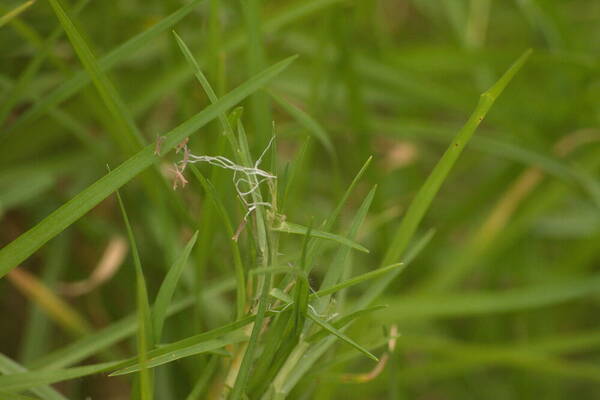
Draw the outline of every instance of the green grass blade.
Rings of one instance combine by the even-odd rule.
[[[13,106],[23,99],[24,93],[39,70],[42,66],[44,61],[48,58],[53,47],[64,31],[59,25],[48,37],[44,42],[42,48],[37,52],[35,56],[27,65],[23,70],[15,84],[8,92],[4,100],[0,106],[0,126],[3,125],[7,117],[13,108]],[[79,0],[73,7],[73,14],[76,15],[89,3],[89,0]]]
[[[210,382],[210,378],[212,377],[218,366],[219,358],[216,356],[212,356],[207,366],[203,370],[201,375],[198,379],[193,388],[188,395],[185,400],[197,400],[201,398],[200,396],[203,394]]]
[[[365,253],[369,253],[369,250],[363,246],[345,237],[320,230],[312,229],[310,233],[311,237],[333,241],[337,243],[357,250]],[[308,227],[285,221],[278,226],[271,229],[275,231],[293,234],[303,235],[307,235]]]
[[[173,34],[182,53],[185,57],[188,64],[192,67],[194,74],[209,98],[210,102],[214,104],[218,101],[218,97],[204,74],[195,58],[192,54],[188,47],[174,30]],[[237,159],[239,156],[239,148],[235,138],[232,126],[225,112],[222,112],[218,118],[224,130],[224,133],[229,141],[232,149]]]
[[[251,316],[244,319],[213,330],[166,345],[160,347],[149,352],[146,364],[154,366],[160,365],[186,356],[213,351],[221,348],[229,343],[236,343],[247,339],[247,336],[232,332],[248,324],[254,320],[255,316]],[[20,390],[90,375],[98,373],[111,371],[132,368],[138,371],[140,366],[137,358],[125,360],[84,366],[65,369],[49,368],[4,376],[0,376],[0,387],[6,390]],[[220,337],[221,339],[213,340]]]
[[[350,248],[346,247],[341,247],[337,252],[331,265],[328,269],[322,282],[321,288],[333,285],[339,282],[343,275],[345,270],[351,265],[349,262]],[[365,197],[354,217],[348,233],[346,237],[353,240],[356,236],[360,227],[363,223],[369,210],[376,192],[378,186],[374,186]],[[325,306],[329,301],[329,296],[324,294],[325,298],[321,299],[321,308]]]
[[[12,20],[17,17],[35,3],[36,0],[28,0],[4,14],[0,18],[0,28],[1,28]]]
[[[50,349],[53,326],[39,305],[31,304],[29,311],[29,316],[26,329],[21,339],[22,341],[20,361],[25,364],[45,353]],[[69,238],[66,234],[59,238],[48,250],[46,254],[47,262],[41,274],[41,279],[48,288],[52,290],[56,289],[58,281],[68,265],[67,261]]]
[[[466,123],[456,136],[412,201],[403,219],[383,260],[383,265],[393,263],[404,253],[417,228],[444,181],[477,128],[483,120],[496,100],[508,84],[523,66],[531,53],[530,49],[518,59],[492,87],[481,95],[478,105]]]
[[[383,275],[389,272],[397,269],[401,267],[397,273],[401,273],[406,266],[404,263],[397,263],[384,267],[365,273],[331,286],[322,289],[310,295],[311,300],[317,299],[321,297],[326,296],[344,289],[364,282],[370,280],[374,279]]]
[[[387,306],[383,305],[378,305],[376,306],[372,306],[349,313],[335,320],[335,321],[330,324],[337,329],[341,329],[355,320],[363,316],[371,313],[377,311],[387,308]],[[315,333],[307,338],[307,342],[313,343],[317,342],[322,339],[329,335],[328,331],[324,329],[320,331]]]
[[[315,315],[311,311],[306,315],[312,320],[319,326],[338,338],[356,349],[374,361],[379,361],[377,357],[375,356],[365,348],[357,343],[342,332],[336,328],[331,324],[323,320]]]
[[[117,370],[109,375],[114,376],[123,375],[140,371],[144,368],[153,368],[157,366],[169,363],[185,357],[213,351],[222,348],[226,346],[244,341],[248,339],[247,335],[242,332],[236,332],[236,333],[228,335],[220,339],[212,339],[179,349],[165,352],[164,348],[159,349],[165,354],[155,355],[157,356],[151,355],[146,362],[145,367],[141,364],[137,364]]]
[[[512,312],[551,306],[563,303],[591,295],[600,289],[600,276],[595,276],[576,281],[553,284],[539,285],[526,288],[517,288],[501,291],[484,291],[454,294],[421,296],[408,296],[399,298],[389,302],[390,308],[382,313],[382,318],[390,317],[399,320],[409,319],[416,320],[423,320],[439,318],[457,318],[480,315],[489,315],[496,313]]]
[[[149,370],[147,353],[153,346],[151,316],[145,280],[135,239],[123,201],[118,191],[117,192],[118,202],[122,213],[130,243],[134,262],[136,279],[137,319],[138,328],[137,337],[137,346],[139,363],[142,366],[140,370],[140,398],[143,400],[151,400],[153,397],[153,382],[152,375]]]
[[[407,250],[404,263],[403,269],[393,270],[388,274],[383,276],[379,279],[372,283],[355,304],[355,309],[365,308],[381,295],[385,289],[398,275],[408,265],[425,249],[432,239],[436,230],[430,229],[411,246]]]
[[[191,12],[200,3],[205,0],[191,0],[189,3],[179,9],[163,19],[152,27],[128,40],[106,55],[98,60],[98,64],[102,71],[106,71],[131,55],[148,43],[155,39],[160,34],[173,26]],[[85,71],[81,71],[55,89],[45,96],[21,116],[9,127],[4,131],[7,134],[38,118],[52,107],[67,99],[87,85],[90,81],[90,77]]]
[[[357,173],[329,216],[327,218],[323,224],[322,229],[329,232],[333,227],[335,222],[339,216],[350,195],[368,168],[373,158],[374,157],[370,156],[365,162]],[[307,265],[309,269],[312,269],[312,265],[314,265],[314,260],[317,256],[320,250],[321,243],[317,241],[314,241],[309,248]]]
[[[158,160],[154,152],[154,145],[148,145],[118,167],[77,195],[43,220],[34,227],[0,250],[0,278],[27,258],[40,247],[74,222],[117,189],[122,186]],[[223,97],[216,103],[207,107],[202,111],[166,134],[166,138],[162,146],[163,153],[168,152],[184,139],[219,115],[245,98],[251,93],[257,90],[282,71],[296,58],[291,57],[272,66],[236,88]]]
[[[67,366],[78,362],[96,354],[116,343],[135,334],[137,325],[136,320],[136,315],[130,315],[122,319],[99,331],[74,342],[39,359],[29,365],[32,368],[58,368]],[[217,285],[209,288],[203,293],[202,298],[208,301],[228,290],[234,287],[233,281],[228,281],[221,285]],[[189,296],[183,299],[179,300],[172,303],[167,312],[168,317],[190,307],[196,298],[193,296]],[[214,331],[203,333],[199,338],[214,337]],[[217,331],[221,334],[226,331]],[[197,343],[191,339],[192,343]]]
[[[238,319],[243,316],[246,302],[246,284],[245,273],[238,245],[237,240],[233,240],[235,234],[229,217],[212,184],[204,178],[197,168],[192,165],[192,171],[203,187],[206,193],[208,194],[221,217],[224,223],[229,235],[232,239],[230,243],[232,248],[237,285],[236,308],[236,315]],[[178,36],[176,32],[173,32],[179,47],[188,62],[193,69],[196,77],[212,104],[218,103],[218,98],[208,80],[205,76],[185,42]],[[223,112],[218,117],[227,138],[237,160],[240,160],[240,149],[234,134],[233,128],[225,112]]]
[[[9,375],[15,373],[20,373],[25,372],[28,370],[22,366],[11,359],[0,353],[0,372],[4,375]],[[50,387],[37,387],[31,389],[31,392],[37,395],[42,399],[47,400],[67,400],[64,396],[52,388]]]
[[[155,300],[152,312],[153,326],[153,332],[155,340],[159,342],[161,338],[163,327],[167,314],[167,310],[172,300],[172,298],[184,268],[187,264],[188,258],[194,245],[195,245],[198,235],[198,231],[196,231],[190,240],[189,240],[180,256],[169,270],[161,285]]]
[[[292,321],[293,325],[292,335],[295,342],[299,337],[304,327],[306,317],[306,313],[308,309],[309,289],[309,283],[305,273],[307,250],[312,230],[312,226],[309,227],[304,238],[300,262],[300,269],[302,273],[296,275],[296,283],[294,289],[294,302],[293,317]]]
[[[263,69],[266,64],[266,59],[265,50],[263,44],[263,25],[261,19],[261,7],[264,2],[263,0],[242,0],[241,5],[246,35],[248,43],[245,49],[246,63],[246,68],[249,74],[254,74]],[[252,121],[252,126],[256,139],[256,148],[261,149],[265,147],[269,140],[269,136],[272,120],[270,100],[267,94],[263,92],[258,92],[249,97],[250,114]]]
[[[311,139],[308,135],[303,142],[294,159],[293,162],[287,164],[282,174],[278,178],[278,187],[279,191],[278,200],[280,210],[284,213],[287,209],[288,199],[295,186],[294,185],[303,170],[305,159],[306,161],[306,156],[311,143]]]
[[[20,394],[13,393],[2,391],[0,391],[0,399],[3,400],[38,400],[41,398],[37,397],[32,397]]]
[[[270,91],[269,93],[278,104],[321,143],[328,152],[334,162],[337,158],[334,147],[329,134],[327,132],[317,121],[304,111],[282,97]]]
[[[46,369],[42,370],[16,373],[9,375],[0,376],[0,386],[4,390],[10,391],[31,390],[41,386],[91,375],[109,371],[120,363],[118,362],[109,362],[65,369]]]
[[[122,145],[124,149],[131,153],[140,148],[144,142],[143,138],[115,87],[102,70],[89,46],[75,25],[72,19],[64,7],[60,4],[60,0],[49,0],[50,4],[69,38],[73,47],[85,69],[90,76],[103,102],[108,109],[118,129],[114,135],[116,141]]]

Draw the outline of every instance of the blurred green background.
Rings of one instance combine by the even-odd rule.
[[[355,324],[349,333],[363,343],[381,342],[382,330],[396,324],[401,335],[391,359],[381,374],[362,384],[344,382],[341,373],[363,373],[373,366],[344,347],[333,357],[320,364],[293,393],[293,398],[415,399],[597,398],[600,380],[600,333],[596,319],[600,287],[600,1],[586,0],[491,0],[255,1],[259,14],[248,16],[238,0],[203,1],[174,26],[197,58],[220,96],[267,66],[296,53],[300,57],[261,92],[244,103],[244,119],[253,153],[258,156],[275,130],[279,172],[289,165],[295,176],[283,209],[288,220],[304,224],[324,219],[367,158],[373,154],[373,162],[345,209],[336,232],[345,232],[363,197],[377,183],[375,200],[357,240],[372,251],[353,255],[354,275],[377,267],[411,199],[488,87],[529,47],[534,54],[501,96],[456,165],[422,223],[420,234],[435,228],[432,241],[376,303],[390,306]],[[65,35],[47,1],[39,0],[0,29],[0,246],[6,245],[131,154],[120,142],[110,113],[90,83],[61,98],[55,89],[83,82],[85,72]],[[185,3],[173,0],[62,2],[77,10],[76,21],[98,59],[110,66],[108,74],[148,144],[210,104],[168,30],[117,55],[111,52],[132,37],[153,26]],[[195,274],[184,275],[183,292],[209,288],[232,276],[228,238],[198,182],[172,192],[166,155],[162,168],[166,179],[161,187],[138,177],[122,189],[137,236],[150,293],[154,291],[195,228],[201,231],[194,255]],[[108,247],[124,234],[117,204],[112,196],[29,258],[22,267],[79,312],[92,330],[104,327],[135,310],[134,270],[129,259],[105,282],[79,296],[66,295],[65,282],[87,280]],[[27,365],[84,333],[47,311],[47,296],[25,276],[9,276],[0,281],[0,352]],[[166,336],[175,339],[230,321],[236,304],[232,293],[211,298],[167,325]],[[119,398],[128,392],[127,381],[94,377],[58,386],[75,398]],[[192,136],[189,144],[194,154],[223,155],[224,143],[216,120]],[[178,362],[162,398],[185,398],[194,372],[206,360]],[[200,167],[211,176],[235,223],[244,217],[231,187],[229,171]],[[288,111],[291,103],[319,123],[325,139]],[[311,282],[320,282],[331,256],[327,251],[311,275]],[[298,251],[297,237],[283,239],[283,259]],[[22,3],[2,0],[0,16]],[[114,351],[127,353],[132,344],[124,343]]]

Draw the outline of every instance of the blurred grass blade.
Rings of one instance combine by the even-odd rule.
[[[300,261],[300,267],[301,273],[296,275],[296,281],[294,289],[294,304],[292,320],[292,340],[295,342],[299,338],[305,323],[306,315],[308,308],[309,290],[310,286],[305,272],[307,251],[309,241],[312,230],[312,224],[308,229],[304,238]]]
[[[330,324],[338,330],[343,328],[355,320],[363,316],[371,313],[377,311],[387,308],[387,305],[379,305],[375,306],[372,306],[352,312],[337,319]],[[323,329],[306,338],[307,342],[313,343],[325,338],[325,337],[329,335],[328,331],[325,329]]]
[[[122,213],[131,247],[134,262],[136,279],[137,319],[138,330],[137,335],[137,349],[139,362],[141,366],[140,373],[140,398],[143,400],[151,400],[153,397],[153,381],[152,376],[149,370],[147,355],[149,349],[153,347],[152,331],[152,327],[148,297],[145,280],[135,239],[129,220],[123,201],[118,191],[116,191],[118,202]]]
[[[132,314],[113,323],[107,327],[70,344],[47,355],[29,364],[31,368],[51,368],[64,367],[78,362],[96,354],[106,349],[122,340],[131,336],[136,333],[136,315]],[[233,280],[208,288],[202,295],[202,299],[209,300],[233,288],[234,284]],[[169,307],[166,316],[170,316],[190,307],[196,298],[192,295],[179,300],[174,301]]]
[[[261,7],[264,2],[263,0],[241,0],[241,7],[247,41],[245,48],[246,64],[245,69],[247,73],[252,75],[263,69],[266,64],[266,58],[263,40],[263,34],[264,26],[261,20]],[[262,149],[269,142],[269,136],[272,120],[272,116],[269,97],[263,92],[258,92],[249,97],[250,116],[252,121],[252,126],[256,139],[256,148]]]
[[[368,306],[383,293],[386,288],[404,269],[408,265],[424,250],[431,241],[435,233],[435,229],[430,229],[421,237],[408,248],[405,257],[404,266],[398,270],[392,270],[389,274],[385,275],[373,282],[371,284],[354,305],[354,309],[360,309]]]
[[[350,247],[365,253],[369,253],[369,250],[363,246],[345,237],[320,230],[312,229],[310,233],[311,237],[324,239],[333,241],[345,246]],[[286,233],[303,235],[307,235],[308,228],[304,226],[297,224],[284,221],[277,227],[273,227],[272,230]]]
[[[247,335],[242,332],[238,332],[226,336],[221,339],[212,339],[163,354],[149,357],[146,363],[146,368],[151,368],[178,360],[178,359],[219,349],[229,345],[244,341],[248,339]],[[115,376],[127,374],[139,371],[141,370],[142,366],[141,364],[136,364],[129,367],[117,370],[109,375],[111,376]]]
[[[390,308],[381,314],[385,317],[391,317],[396,320],[410,319],[414,320],[442,318],[462,318],[467,316],[484,315],[490,315],[494,313],[513,312],[523,310],[533,309],[555,305],[592,295],[600,290],[600,277],[598,275],[575,281],[556,284],[537,285],[524,288],[516,288],[500,291],[482,291],[462,293],[448,293],[444,295],[412,296],[400,297],[389,302]]]
[[[192,67],[195,76],[201,85],[203,89],[209,98],[210,102],[214,104],[218,101],[218,97],[204,74],[195,58],[192,54],[188,47],[178,34],[173,30],[173,34],[181,51],[189,65]],[[225,112],[224,112],[217,116],[224,130],[224,133],[229,141],[232,149],[236,158],[239,157],[239,148],[235,138],[232,126]]]
[[[327,287],[316,292],[310,295],[310,300],[318,299],[319,297],[326,296],[341,290],[364,282],[376,278],[400,267],[402,267],[398,272],[400,274],[405,267],[405,263],[397,263],[374,270],[344,281],[339,283],[332,286]]]
[[[102,71],[106,71],[132,54],[142,48],[153,40],[161,33],[173,26],[192,11],[200,3],[205,0],[191,0],[190,2],[151,27],[147,30],[135,36],[113,50],[102,58],[98,60],[98,64]],[[40,100],[15,121],[5,132],[7,134],[27,123],[36,119],[52,107],[65,100],[83,88],[90,82],[90,78],[85,71],[80,71],[71,78],[63,83]]]
[[[254,315],[244,319],[210,331],[163,346],[153,350],[148,353],[147,365],[156,366],[190,355],[208,352],[220,349],[230,343],[236,343],[240,341],[247,340],[247,336],[236,333],[230,333],[253,321]],[[17,373],[0,377],[0,387],[6,390],[19,390],[30,389],[35,386],[43,385],[109,371],[119,370],[133,368],[132,372],[138,371],[140,367],[137,357],[132,359],[104,363],[64,369],[48,368],[34,371]],[[214,339],[226,335],[220,339]]]
[[[23,372],[0,376],[0,387],[4,390],[11,391],[32,390],[40,386],[73,379],[108,371],[115,367],[120,362],[109,362],[65,369],[47,369],[35,371]]]
[[[362,346],[357,343],[342,332],[329,323],[316,316],[313,312],[309,311],[308,316],[311,319],[319,326],[338,338],[356,349],[374,361],[379,361],[377,357],[375,356]]]
[[[201,399],[200,395],[201,396],[209,385],[211,377],[213,376],[215,371],[217,370],[219,359],[216,355],[213,355],[207,365],[202,371],[201,376],[197,380],[192,389],[188,395],[184,400],[196,400]]]
[[[236,305],[236,315],[238,319],[242,317],[245,311],[246,297],[246,282],[245,273],[237,240],[231,221],[214,187],[200,172],[196,167],[192,165],[192,172],[198,179],[220,215],[231,239],[230,243],[232,251],[237,284]],[[213,105],[219,101],[217,96],[185,42],[178,36],[176,32],[172,32],[175,38],[179,47],[187,61],[194,70],[194,74]],[[240,149],[235,136],[231,123],[227,117],[226,112],[222,112],[218,117],[236,159],[240,160]]]
[[[0,28],[1,28],[6,24],[10,22],[13,19],[17,17],[35,3],[36,0],[28,0],[1,16],[0,17]]]
[[[21,363],[26,364],[32,360],[48,352],[52,346],[52,335],[54,327],[50,318],[47,317],[45,310],[36,304],[31,304],[28,308],[28,316],[24,332],[21,337],[21,342],[19,354],[19,359]],[[40,280],[50,289],[55,289],[58,281],[67,269],[68,250],[70,242],[70,235],[61,235],[45,254],[45,259],[43,268],[40,272]]]
[[[20,102],[25,95],[26,90],[42,66],[47,57],[51,54],[52,49],[63,32],[62,26],[58,26],[49,34],[42,47],[35,55],[22,71],[14,86],[8,92],[0,107],[0,126],[2,126],[14,106]],[[79,0],[73,6],[73,14],[78,15],[81,10],[88,4],[90,0]]]
[[[482,94],[476,108],[468,120],[452,141],[452,142],[410,204],[400,226],[395,234],[382,263],[386,265],[397,261],[404,252],[424,216],[444,181],[477,128],[483,120],[494,103],[508,84],[522,67],[530,55],[532,50],[528,50],[519,58],[491,88]]]
[[[180,256],[169,270],[159,290],[152,310],[153,328],[153,333],[155,339],[158,343],[161,339],[164,322],[166,318],[168,308],[171,302],[174,293],[184,268],[187,264],[189,256],[198,236],[198,231],[196,231],[190,240],[189,240]]]
[[[20,394],[13,393],[7,392],[0,390],[0,399],[5,400],[37,400],[41,399],[37,397],[32,397]]]
[[[346,270],[349,276],[350,272],[351,266],[350,253],[350,248],[346,247],[340,247],[335,256],[332,263],[326,272],[320,287],[322,288],[337,284],[342,278]],[[354,217],[350,228],[347,237],[353,240],[356,236],[367,215],[370,208],[377,189],[376,184],[365,197]],[[325,293],[324,298],[320,299],[320,309],[323,309],[329,301],[329,296]]]
[[[84,215],[96,205],[141,172],[158,160],[154,152],[154,145],[148,145],[115,169],[100,179],[48,216],[34,227],[0,250],[0,278],[27,258],[40,247]],[[290,57],[270,67],[239,86],[224,96],[216,103],[209,106],[166,134],[166,138],[162,146],[162,152],[166,153],[172,149],[184,139],[258,89],[286,68],[296,57]]]
[[[354,177],[352,181],[336,205],[334,209],[324,222],[322,226],[322,230],[329,231],[333,228],[335,222],[339,216],[350,195],[370,165],[373,158],[374,157],[370,156],[368,158]],[[312,269],[313,264],[321,248],[321,243],[318,241],[313,241],[309,248],[307,265],[308,265],[309,270]]]
[[[304,111],[291,103],[284,98],[271,91],[269,93],[277,103],[301,125],[318,140],[319,140],[331,156],[332,160],[336,161],[336,155],[334,147],[329,135],[327,132],[317,121]]]
[[[85,335],[91,331],[90,325],[87,322],[77,311],[55,294],[55,292],[47,287],[33,275],[22,269],[18,269],[10,272],[8,278],[21,292],[38,305],[58,324],[70,333],[76,336]]]
[[[233,239],[235,236],[232,223],[223,203],[220,199],[216,190],[213,184],[205,178],[195,166],[191,164],[190,168],[195,176],[201,184],[205,192],[211,200],[221,218],[229,236],[232,240],[229,241],[231,247],[236,277],[237,288],[236,299],[236,313],[238,318],[243,317],[246,300],[246,285],[245,272],[238,243],[238,241]]]
[[[132,153],[139,149],[143,144],[144,140],[136,125],[116,89],[105,73],[103,72],[89,46],[84,39],[75,25],[72,19],[64,7],[60,4],[60,0],[48,0],[67,35],[76,53],[95,86],[103,102],[109,111],[117,128],[113,135],[115,139],[128,153]]]
[[[25,368],[6,356],[0,352],[0,372],[4,375],[9,375],[15,373],[19,373],[28,371]],[[50,387],[37,387],[31,389],[31,392],[35,394],[40,398],[44,400],[67,400],[64,396],[52,388]],[[11,397],[4,397],[8,399]],[[0,398],[2,398],[1,394]]]

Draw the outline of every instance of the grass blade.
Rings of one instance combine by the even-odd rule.
[[[523,66],[530,55],[532,50],[528,50],[520,57],[490,89],[482,94],[476,108],[461,130],[457,134],[448,148],[426,180],[411,203],[403,219],[383,260],[384,265],[393,263],[404,253],[418,226],[444,181],[477,128],[483,120],[494,103],[512,79]]]
[[[15,373],[19,373],[28,371],[24,367],[20,365],[11,359],[0,353],[0,373],[5,375],[9,375]],[[47,400],[66,400],[66,398],[54,389],[50,387],[37,387],[31,389],[31,392],[37,395],[42,399]],[[0,398],[2,398],[1,394]]]
[[[245,51],[248,74],[254,74],[263,69],[266,64],[266,58],[263,43],[263,25],[261,22],[261,10],[262,0],[242,0],[241,3],[242,12],[245,25],[245,31],[248,42]],[[262,149],[268,142],[272,120],[270,100],[266,93],[258,92],[249,97],[250,114],[252,121],[252,127],[256,134],[257,139],[256,148]]]
[[[27,258],[40,247],[65,229],[108,196],[155,162],[157,158],[154,154],[154,145],[148,145],[118,167],[77,195],[28,231],[0,250],[0,278]],[[268,68],[236,88],[223,97],[216,103],[207,107],[202,111],[166,134],[166,138],[162,146],[163,153],[171,150],[180,142],[219,115],[245,98],[251,93],[257,90],[282,71],[296,58],[290,57]]]
[[[320,230],[312,229],[310,233],[311,237],[329,240],[336,242],[340,244],[357,250],[365,253],[369,253],[369,250],[363,246],[345,237]],[[308,231],[307,227],[297,224],[284,221],[277,227],[273,227],[272,230],[287,233],[293,234],[306,235]]]
[[[9,375],[0,376],[0,386],[4,390],[11,391],[32,390],[37,387],[62,381],[69,380],[108,371],[117,366],[120,362],[109,362],[65,369],[47,369],[36,371],[22,372]]]
[[[405,263],[397,263],[374,270],[357,276],[339,283],[332,286],[327,287],[316,292],[310,295],[311,300],[317,299],[323,296],[326,296],[341,290],[361,283],[370,280],[374,279],[389,272],[401,267],[397,273],[401,273],[405,267]]]
[[[396,320],[405,319],[417,320],[421,319],[452,318],[480,315],[488,315],[495,313],[512,312],[551,306],[591,295],[597,292],[600,288],[600,276],[595,276],[576,281],[553,284],[538,285],[526,288],[517,288],[500,291],[482,291],[467,293],[421,296],[408,296],[396,299],[390,302],[390,309],[382,314],[382,318],[392,317]]]
[[[324,147],[335,162],[336,158],[336,155],[334,147],[329,135],[325,129],[313,118],[307,113],[284,98],[272,92],[269,93],[277,103],[301,125],[317,139]]]
[[[362,346],[357,343],[342,332],[329,323],[325,321],[318,317],[313,313],[309,311],[308,317],[321,327],[344,342],[348,344],[367,356],[369,358],[377,362],[380,360],[375,356]]]
[[[191,12],[198,4],[205,0],[192,0],[187,4],[163,19],[152,27],[128,40],[105,56],[98,60],[98,64],[102,71],[106,71],[134,53],[141,48],[147,43],[153,40],[160,34],[173,26]],[[38,118],[51,108],[75,94],[90,82],[90,78],[85,71],[80,71],[40,100],[35,105],[16,120],[5,132],[7,134],[29,122]]]
[[[237,239],[229,241],[231,247],[236,277],[237,288],[236,299],[236,314],[238,318],[243,317],[246,299],[246,287],[245,272]],[[211,200],[220,216],[230,238],[233,238],[235,234],[232,223],[222,202],[219,198],[214,185],[204,177],[196,167],[192,165],[190,167],[194,175],[200,182],[205,192]]]
[[[0,28],[1,28],[6,24],[10,22],[13,19],[17,17],[35,3],[36,0],[29,0],[11,10],[0,17]]]
[[[358,318],[371,313],[377,311],[387,308],[387,306],[383,305],[377,305],[358,310],[350,313],[346,315],[335,320],[335,321],[330,324],[337,329],[341,329],[352,322]],[[320,331],[315,333],[307,338],[307,342],[314,343],[322,339],[329,335],[328,331],[324,329]]]
[[[154,337],[157,342],[160,341],[164,323],[167,315],[167,310],[170,304],[177,285],[184,268],[187,264],[188,258],[194,245],[195,245],[198,235],[198,231],[196,231],[190,240],[189,240],[180,256],[169,270],[159,290],[152,310],[153,330]]]
[[[138,330],[137,337],[137,346],[139,362],[141,366],[140,373],[140,398],[143,400],[151,400],[153,397],[153,387],[152,376],[148,368],[147,362],[147,355],[149,348],[153,347],[152,328],[149,303],[145,280],[135,239],[123,201],[118,191],[117,192],[118,201],[126,227],[132,251],[134,262],[136,279],[137,317]]]
[[[25,270],[19,269],[10,272],[8,279],[32,301],[38,305],[63,328],[70,333],[76,336],[84,335],[91,332],[90,324],[72,307],[58,296],[42,282],[33,275]]]
[[[237,332],[220,339],[211,339],[179,349],[166,352],[162,349],[160,349],[164,354],[153,356],[151,356],[146,360],[145,365],[138,363],[128,367],[120,369],[110,374],[110,376],[115,376],[128,374],[143,370],[143,368],[151,368],[178,360],[178,359],[212,351],[222,348],[226,346],[244,341],[248,339],[247,335],[242,332]]]
[[[350,250],[348,247],[341,247],[337,252],[331,266],[328,269],[322,282],[321,287],[327,287],[338,283],[343,276],[345,268],[350,275],[351,262],[349,262]],[[369,210],[376,192],[378,186],[374,186],[369,192],[358,209],[353,219],[351,226],[347,235],[350,240],[355,238],[360,227],[363,223]],[[320,309],[324,308],[329,301],[330,300],[328,295],[324,295],[325,297],[319,301],[320,305]]]
[[[130,153],[132,153],[140,148],[144,142],[143,138],[126,108],[124,103],[113,84],[102,70],[90,48],[65,9],[61,4],[59,0],[48,0],[58,18],[82,64],[92,80],[103,102],[108,109],[118,129],[114,134],[115,140],[119,143]]]

